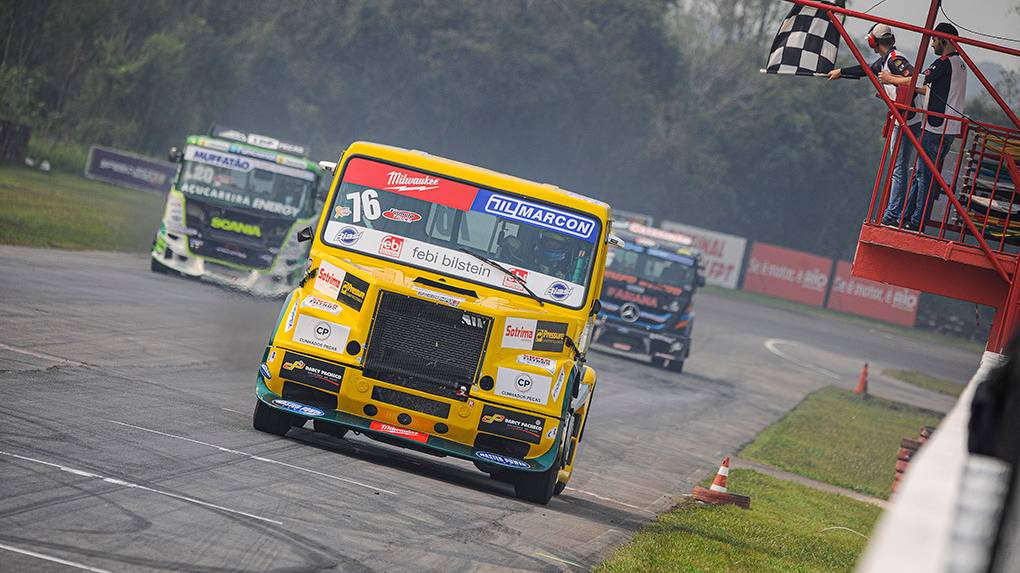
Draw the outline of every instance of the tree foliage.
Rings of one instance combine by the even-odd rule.
[[[757,74],[785,5],[769,0],[715,0],[699,2],[656,0],[348,0],[344,2],[243,0],[0,0],[0,111],[32,123],[51,138],[113,145],[157,153],[215,122],[310,143],[319,158],[333,158],[349,141],[365,139],[425,150],[569,188],[625,208],[836,256],[849,256],[867,205],[881,146],[882,108],[864,83],[767,76]]]

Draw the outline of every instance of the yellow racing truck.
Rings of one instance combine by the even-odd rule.
[[[610,235],[608,205],[546,184],[536,183],[424,153],[358,141],[341,154],[329,196],[317,227],[303,230],[300,238],[312,241],[307,273],[285,302],[259,368],[253,426],[278,436],[313,419],[313,429],[339,438],[351,431],[391,444],[468,460],[495,478],[514,484],[517,497],[543,504],[562,491],[570,477],[596,385],[596,374],[584,359],[593,329]]]

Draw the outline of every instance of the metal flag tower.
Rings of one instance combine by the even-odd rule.
[[[941,0],[932,0],[924,26],[918,26],[810,0],[788,0],[793,3],[815,8],[825,13],[867,75],[897,126],[905,126],[907,113],[921,114],[924,122],[936,117],[959,124],[959,151],[940,166],[922,150],[919,139],[910,129],[886,129],[886,145],[872,192],[868,215],[862,226],[852,269],[852,275],[994,307],[996,312],[986,349],[1000,353],[1020,321],[1020,195],[1016,192],[1020,181],[1020,120],[963,48],[977,47],[1020,58],[1020,50],[960,36],[949,35],[933,29]],[[922,34],[910,88],[916,85],[931,37],[947,39],[1013,125],[997,125],[960,116],[931,112],[891,99],[846,30],[840,16],[858,18]],[[923,162],[932,173],[930,191],[947,200],[926,203],[919,231],[907,228],[902,220],[896,225],[881,225],[881,219],[889,200],[893,167],[901,145],[912,145],[916,151],[911,173]]]

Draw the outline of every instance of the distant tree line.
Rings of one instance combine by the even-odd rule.
[[[37,132],[56,140],[114,145],[157,154],[215,122],[312,144],[316,158],[333,158],[349,141],[365,139],[425,150],[569,188],[617,206],[832,256],[851,257],[882,150],[883,108],[867,84],[759,75],[771,38],[788,5],[774,0],[405,0],[291,1],[233,0],[0,0],[0,116],[31,123]]]

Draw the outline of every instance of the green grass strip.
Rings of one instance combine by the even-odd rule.
[[[895,463],[901,437],[917,438],[921,425],[936,426],[941,416],[934,412],[874,397],[864,400],[849,391],[834,387],[827,387],[808,396],[784,418],[766,429],[741,452],[741,456],[814,479],[877,497],[888,498],[895,473]]]
[[[685,501],[640,530],[631,542],[618,548],[611,557],[596,570],[603,573],[660,571],[665,572],[810,572],[851,571],[867,540],[882,509],[840,495],[818,491],[796,483],[778,479],[751,470],[733,469],[729,478],[730,491],[752,497],[750,511],[730,506],[703,506],[691,501]]]
[[[146,252],[151,248],[152,239],[159,226],[165,198],[163,194],[122,188],[87,180],[80,176],[55,172],[50,174],[22,167],[3,166],[0,172],[0,243],[12,245],[74,249]]]
[[[882,375],[900,380],[919,387],[955,397],[960,395],[965,387],[965,384],[944,379],[929,375],[918,371],[894,369],[883,369]]]

